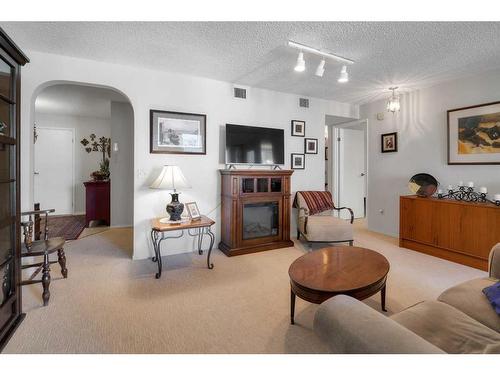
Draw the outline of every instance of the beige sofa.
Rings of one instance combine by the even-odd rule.
[[[322,303],[315,315],[314,332],[328,343],[333,353],[500,353],[500,318],[482,292],[483,288],[498,282],[500,278],[500,242],[490,251],[489,268],[489,277],[468,281],[448,289],[439,296],[437,301],[429,301],[421,302],[388,318],[360,301],[344,295],[334,297]]]
[[[297,222],[297,240],[302,236],[308,243],[317,242],[323,242],[327,243],[334,242],[348,242],[351,247],[353,243],[353,224],[354,216],[352,210],[346,207],[334,208],[335,211],[348,210],[350,214],[350,221],[344,220],[333,216],[333,210],[327,210],[315,215],[310,215],[308,207],[301,193],[297,192],[298,215]]]

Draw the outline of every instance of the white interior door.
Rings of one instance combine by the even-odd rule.
[[[356,129],[342,128],[339,131],[339,205],[349,207],[353,210],[355,218],[363,218],[365,215],[364,203],[366,186],[366,158],[365,131]],[[340,216],[347,219],[349,215],[344,209]]]
[[[40,203],[41,209],[46,209],[55,208],[55,215],[69,214],[73,214],[74,176],[73,166],[74,152],[74,129],[50,128],[37,128],[38,137],[34,147],[34,196],[35,202]]]

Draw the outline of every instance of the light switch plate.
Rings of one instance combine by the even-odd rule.
[[[379,113],[378,112],[376,116],[377,120],[381,121],[384,120],[384,113],[382,112]]]

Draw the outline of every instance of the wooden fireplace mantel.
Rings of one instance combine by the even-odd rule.
[[[263,170],[225,169],[220,171],[221,177],[221,241],[218,247],[228,256],[241,255],[261,251],[293,246],[293,242],[290,239],[291,176],[294,170]],[[278,228],[276,234],[255,238],[245,239],[243,233],[244,220],[243,213],[246,204],[261,203],[267,202],[277,204],[278,208]]]

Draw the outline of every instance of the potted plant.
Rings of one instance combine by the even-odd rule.
[[[82,144],[85,149],[86,153],[96,152],[100,152],[102,155],[102,160],[100,163],[100,169],[91,173],[91,178],[96,181],[104,181],[108,180],[110,175],[109,166],[109,162],[111,146],[111,138],[103,137],[97,138],[96,134],[90,134],[89,139],[83,138],[80,143]]]

